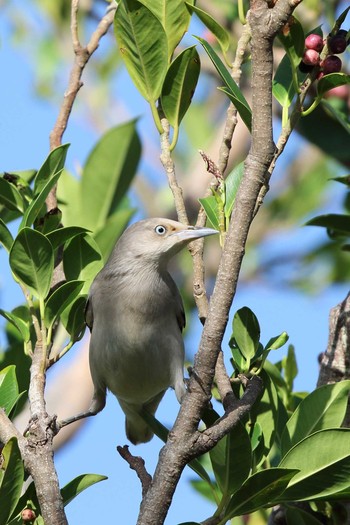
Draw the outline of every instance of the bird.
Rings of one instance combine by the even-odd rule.
[[[198,228],[165,218],[151,218],[138,221],[127,228],[118,240],[106,264],[94,279],[89,292],[86,310],[86,323],[90,330],[89,361],[94,390],[93,398],[88,412],[77,416],[74,420],[100,412],[105,407],[107,390],[115,395],[126,418],[125,427],[127,439],[133,444],[146,443],[153,437],[153,432],[141,415],[143,409],[154,415],[162,398],[169,387],[173,388],[180,404],[186,392],[184,377],[184,344],[182,334],[185,324],[185,313],[180,293],[168,270],[168,264],[171,258],[193,240],[218,233],[215,229],[206,227]]]

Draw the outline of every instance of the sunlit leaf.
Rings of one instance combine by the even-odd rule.
[[[51,151],[41,167],[38,171],[35,178],[34,183],[34,196],[39,195],[47,184],[50,179],[55,175],[61,172],[64,167],[65,162],[68,149],[70,145],[68,144],[64,144]]]
[[[202,22],[211,32],[216,38],[220,46],[223,53],[224,53],[228,50],[230,43],[230,37],[228,33],[225,28],[221,26],[221,24],[214,19],[210,14],[196,6],[185,2],[190,12],[192,13],[194,12]]]
[[[70,281],[63,284],[54,291],[50,296],[47,301],[45,305],[44,316],[44,323],[48,329],[52,324],[69,305],[75,300],[79,293],[82,289],[84,285],[84,281]]]
[[[95,484],[101,481],[108,479],[106,476],[95,474],[84,474],[78,476],[67,484],[61,489],[61,493],[64,505],[68,505],[71,501],[83,491]]]
[[[4,473],[0,482],[0,498],[1,502],[0,509],[0,524],[6,524],[17,504],[20,497],[24,480],[24,468],[16,438],[11,438],[2,450],[2,456],[4,460]]]

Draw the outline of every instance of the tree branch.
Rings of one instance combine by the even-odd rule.
[[[191,456],[191,449],[198,435],[197,428],[202,411],[210,399],[214,372],[236,287],[250,226],[255,214],[256,204],[262,187],[268,183],[269,174],[268,169],[273,159],[274,149],[272,134],[272,77],[273,57],[272,50],[273,38],[292,13],[294,7],[284,0],[279,0],[276,5],[282,3],[285,8],[279,15],[271,16],[274,8],[270,8],[265,0],[252,0],[249,21],[252,32],[252,142],[245,166],[244,176],[238,192],[218,271],[218,275],[209,307],[209,311],[204,327],[198,352],[195,357],[194,367],[195,373],[190,377],[189,392],[185,397],[173,429],[170,433],[167,444],[163,447],[152,483],[142,503],[137,525],[163,524],[176,486],[186,462]],[[212,447],[222,435],[220,431],[211,442]],[[197,377],[200,381],[200,387],[196,381]]]
[[[147,471],[145,467],[145,463],[142,457],[138,456],[134,456],[130,453],[128,445],[122,446],[117,446],[117,451],[121,456],[129,465],[130,469],[134,470],[140,480],[142,488],[142,497],[144,497],[148,490],[152,480],[151,475]]]

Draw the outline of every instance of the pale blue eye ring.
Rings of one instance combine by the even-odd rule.
[[[161,236],[165,234],[166,232],[166,227],[162,225],[157,225],[155,228],[155,232],[159,235]]]

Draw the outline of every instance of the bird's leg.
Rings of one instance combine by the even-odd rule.
[[[106,392],[101,391],[97,392],[95,391],[91,404],[88,410],[85,412],[80,413],[76,415],[60,421],[57,421],[56,425],[57,431],[66,426],[70,424],[85,418],[96,415],[104,408],[106,401]]]

